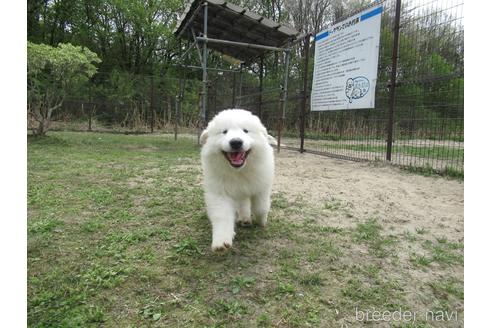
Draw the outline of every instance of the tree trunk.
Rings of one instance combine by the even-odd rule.
[[[41,136],[46,134],[49,128],[52,114],[54,110],[58,109],[62,105],[62,101],[56,105],[47,109],[46,112],[43,111],[45,110],[39,110],[35,112],[37,117],[37,120],[39,123],[36,134]],[[42,112],[46,114],[44,116]]]
[[[92,107],[89,112],[89,122],[88,131],[92,131],[92,118],[95,112],[96,106],[97,105],[92,105]]]
[[[49,124],[48,124],[47,120],[44,119],[40,121],[37,129],[36,130],[36,135],[41,136],[45,136],[48,129]]]

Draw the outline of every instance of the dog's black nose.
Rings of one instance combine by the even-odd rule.
[[[234,150],[238,150],[242,147],[243,143],[244,142],[240,139],[236,138],[232,139],[231,139],[229,143],[232,149]]]

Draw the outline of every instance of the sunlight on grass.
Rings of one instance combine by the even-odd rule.
[[[205,213],[199,163],[199,148],[195,140],[183,139],[176,142],[169,136],[155,135],[128,136],[108,134],[63,132],[40,138],[29,138],[28,153],[28,326],[33,327],[85,327],[89,326],[126,327],[158,326],[167,327],[269,327],[333,327],[352,319],[355,306],[362,308],[392,309],[398,307],[411,308],[414,304],[406,300],[405,293],[413,288],[404,281],[409,271],[438,270],[448,278],[442,281],[418,282],[419,286],[429,292],[425,303],[451,306],[463,299],[463,284],[452,272],[463,265],[463,245],[439,236],[434,240],[423,228],[397,235],[388,235],[380,218],[357,218],[352,211],[354,205],[331,198],[319,209],[314,209],[300,197],[290,197],[285,193],[274,193],[269,225],[264,229],[258,227],[238,228],[234,247],[226,253],[216,254],[210,251],[210,226]],[[345,214],[359,221],[355,227],[320,226],[312,216]],[[400,260],[397,254],[405,251],[402,241],[421,248],[406,260]]]

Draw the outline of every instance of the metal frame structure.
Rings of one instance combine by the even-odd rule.
[[[246,79],[238,62],[226,69],[206,67],[207,72],[216,71],[231,72],[228,86],[213,88],[215,75],[207,75],[209,113],[237,106],[255,112],[270,131],[282,128],[282,148],[348,160],[363,161],[387,161],[396,165],[440,172],[452,175],[464,173],[464,134],[463,75],[464,49],[463,0],[442,2],[442,7],[429,8],[430,0],[408,0],[406,10],[400,0],[377,0],[348,13],[330,24],[335,24],[377,4],[383,5],[382,29],[393,33],[381,33],[378,75],[376,86],[376,108],[363,110],[311,112],[309,108],[310,88],[312,81],[310,70],[315,45],[312,34],[299,35],[292,43],[292,55],[299,54],[303,59],[295,69],[297,78],[289,81],[290,93],[287,98],[285,121],[280,125],[283,95],[282,91],[283,75],[273,81],[263,81],[265,55],[253,56],[255,79]],[[170,96],[175,92],[174,130],[176,139],[179,126],[197,129],[196,95],[202,91],[201,79],[196,79],[197,71],[203,72],[203,63],[199,66],[185,65],[190,60],[173,63],[179,70],[179,90],[165,87],[169,84],[178,87],[178,81],[171,77],[160,75],[138,75],[143,82],[138,84],[135,96],[143,110],[138,116],[148,115],[151,120],[150,131],[158,125],[154,120],[162,117],[163,129],[172,121]],[[201,1],[194,1],[201,6],[189,7],[188,18],[195,14],[196,22],[182,22],[181,29],[186,25],[187,29],[181,33],[187,37],[189,47],[180,46],[182,59],[196,49],[201,57],[203,53],[202,44],[206,43],[207,51],[219,46],[243,50],[250,54],[259,49],[198,40],[196,36],[203,38],[204,8]],[[94,129],[93,120],[97,108],[105,111],[115,106],[133,108],[130,101],[116,103],[102,94],[95,98],[84,99],[72,97],[65,101],[63,108],[72,115],[81,107],[81,114],[87,117],[89,130]],[[231,33],[240,29],[248,37],[266,31],[241,22],[254,15],[245,11],[244,18],[233,19],[235,26],[226,30],[223,38],[217,36],[218,31],[215,23],[208,25],[207,38],[241,42]],[[217,3],[226,3],[221,0],[208,0],[208,22],[216,20],[225,21],[224,14],[217,14]],[[447,68],[441,71],[431,59],[434,54],[441,57]],[[282,45],[265,41],[260,45],[282,49]],[[192,82],[193,94],[184,91],[185,81]],[[181,107],[190,104],[193,111],[181,111]],[[102,75],[98,82],[107,83],[109,76]],[[193,70],[193,81],[187,79],[187,73]],[[279,73],[282,67],[271,66]],[[406,43],[396,42],[404,36]],[[272,50],[261,49],[266,53]],[[292,93],[294,84],[297,90]]]
[[[263,56],[266,51],[283,52],[285,57],[284,64],[284,79],[282,87],[281,106],[281,112],[278,120],[277,151],[280,151],[281,137],[282,130],[285,119],[287,100],[289,69],[292,43],[299,33],[291,28],[281,25],[242,8],[222,0],[195,0],[188,5],[182,18],[175,31],[177,37],[184,37],[185,33],[189,33],[193,41],[180,57],[180,61],[184,60],[192,48],[196,47],[201,64],[202,72],[202,91],[200,95],[200,128],[204,129],[206,124],[207,116],[208,90],[208,69],[208,58],[209,44],[214,49],[222,53],[241,60],[239,72],[241,86],[243,65],[246,60],[252,62],[259,57],[261,61],[260,86],[263,79]],[[234,17],[231,26],[239,26],[246,31],[243,35],[235,36],[236,40],[210,37],[208,33],[210,25],[209,16],[209,4],[213,5],[220,10],[227,11],[229,17]],[[251,26],[241,26],[241,18],[246,23],[259,26],[264,30],[270,30],[281,36],[276,39],[266,33],[250,34]],[[244,42],[260,36],[271,44],[263,44],[256,42]],[[200,35],[194,30],[201,15],[203,25]],[[246,54],[231,50],[238,47],[251,51]],[[233,105],[237,106],[237,99],[234,91],[233,98]],[[220,30],[220,25],[211,27],[216,31]],[[179,65],[183,67],[197,68],[195,66]],[[225,32],[216,33],[221,36],[228,33]],[[226,71],[221,69],[213,68],[213,70]],[[255,58],[246,58],[247,54]],[[219,22],[215,19],[216,24],[224,24]],[[238,99],[241,99],[241,88]]]

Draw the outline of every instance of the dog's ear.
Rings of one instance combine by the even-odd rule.
[[[277,139],[276,141],[275,137],[271,136],[272,135],[267,134],[267,139],[270,145],[275,146],[277,146]]]
[[[268,142],[271,146],[277,146],[277,141],[274,137],[269,134],[268,133],[266,128],[264,127],[262,127],[262,133],[266,138]]]
[[[268,143],[272,146],[277,146],[277,143],[276,138],[268,134],[268,132],[266,128],[261,122],[261,120],[257,116],[252,114],[261,128],[260,129],[261,133],[266,137]]]
[[[206,143],[208,136],[208,129],[205,129],[201,134],[199,139],[200,145],[204,145]]]

